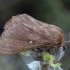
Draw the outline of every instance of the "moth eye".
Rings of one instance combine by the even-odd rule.
[[[29,41],[30,44],[34,43],[32,42],[34,41]]]

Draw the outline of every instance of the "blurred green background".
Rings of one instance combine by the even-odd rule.
[[[50,24],[53,24],[59,27],[64,31],[65,37],[65,41],[69,40],[70,24],[70,0],[0,0],[0,33],[2,33],[3,29],[3,27],[8,20],[13,16],[18,15],[16,14],[21,14],[25,13],[28,14],[37,19]],[[26,63],[28,63],[33,60],[32,59],[31,57],[25,57],[19,54],[7,55],[3,54],[5,55],[0,54],[0,70],[29,70],[27,66],[26,67]],[[66,53],[64,57],[62,59],[62,64],[63,62],[62,68],[64,68],[64,70],[69,70],[70,66],[70,43],[69,43],[67,44],[66,45]]]

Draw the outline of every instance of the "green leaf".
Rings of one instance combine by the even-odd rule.
[[[27,51],[21,52],[21,54],[25,56],[30,56],[29,52]]]
[[[53,63],[48,64],[54,68],[57,68],[61,66],[61,63],[58,62],[56,63],[55,64]]]
[[[44,62],[46,62],[51,66],[54,68],[60,67],[61,65],[62,64],[58,62],[54,63],[54,56],[48,53],[49,52],[44,52],[43,54],[43,58]]]
[[[49,60],[49,53],[44,52],[43,55],[43,59],[45,62],[49,62],[50,58]]]

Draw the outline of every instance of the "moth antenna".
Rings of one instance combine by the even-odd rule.
[[[70,41],[66,41],[63,43],[69,43]]]
[[[70,31],[69,34],[69,41],[65,41],[65,43],[69,43],[70,41]]]
[[[70,31],[69,33],[69,42],[70,40]]]

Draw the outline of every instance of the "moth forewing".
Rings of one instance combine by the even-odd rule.
[[[45,23],[37,20],[26,14],[21,14],[23,15],[19,15],[12,17],[13,18],[9,20],[6,24],[4,28],[5,29],[1,37],[0,38],[0,53],[9,54],[17,53],[22,51],[29,50],[36,48],[39,48],[44,46],[45,44],[47,48],[50,47],[56,46],[58,45],[62,45],[62,44],[64,40],[64,35],[62,31],[59,27]]]

